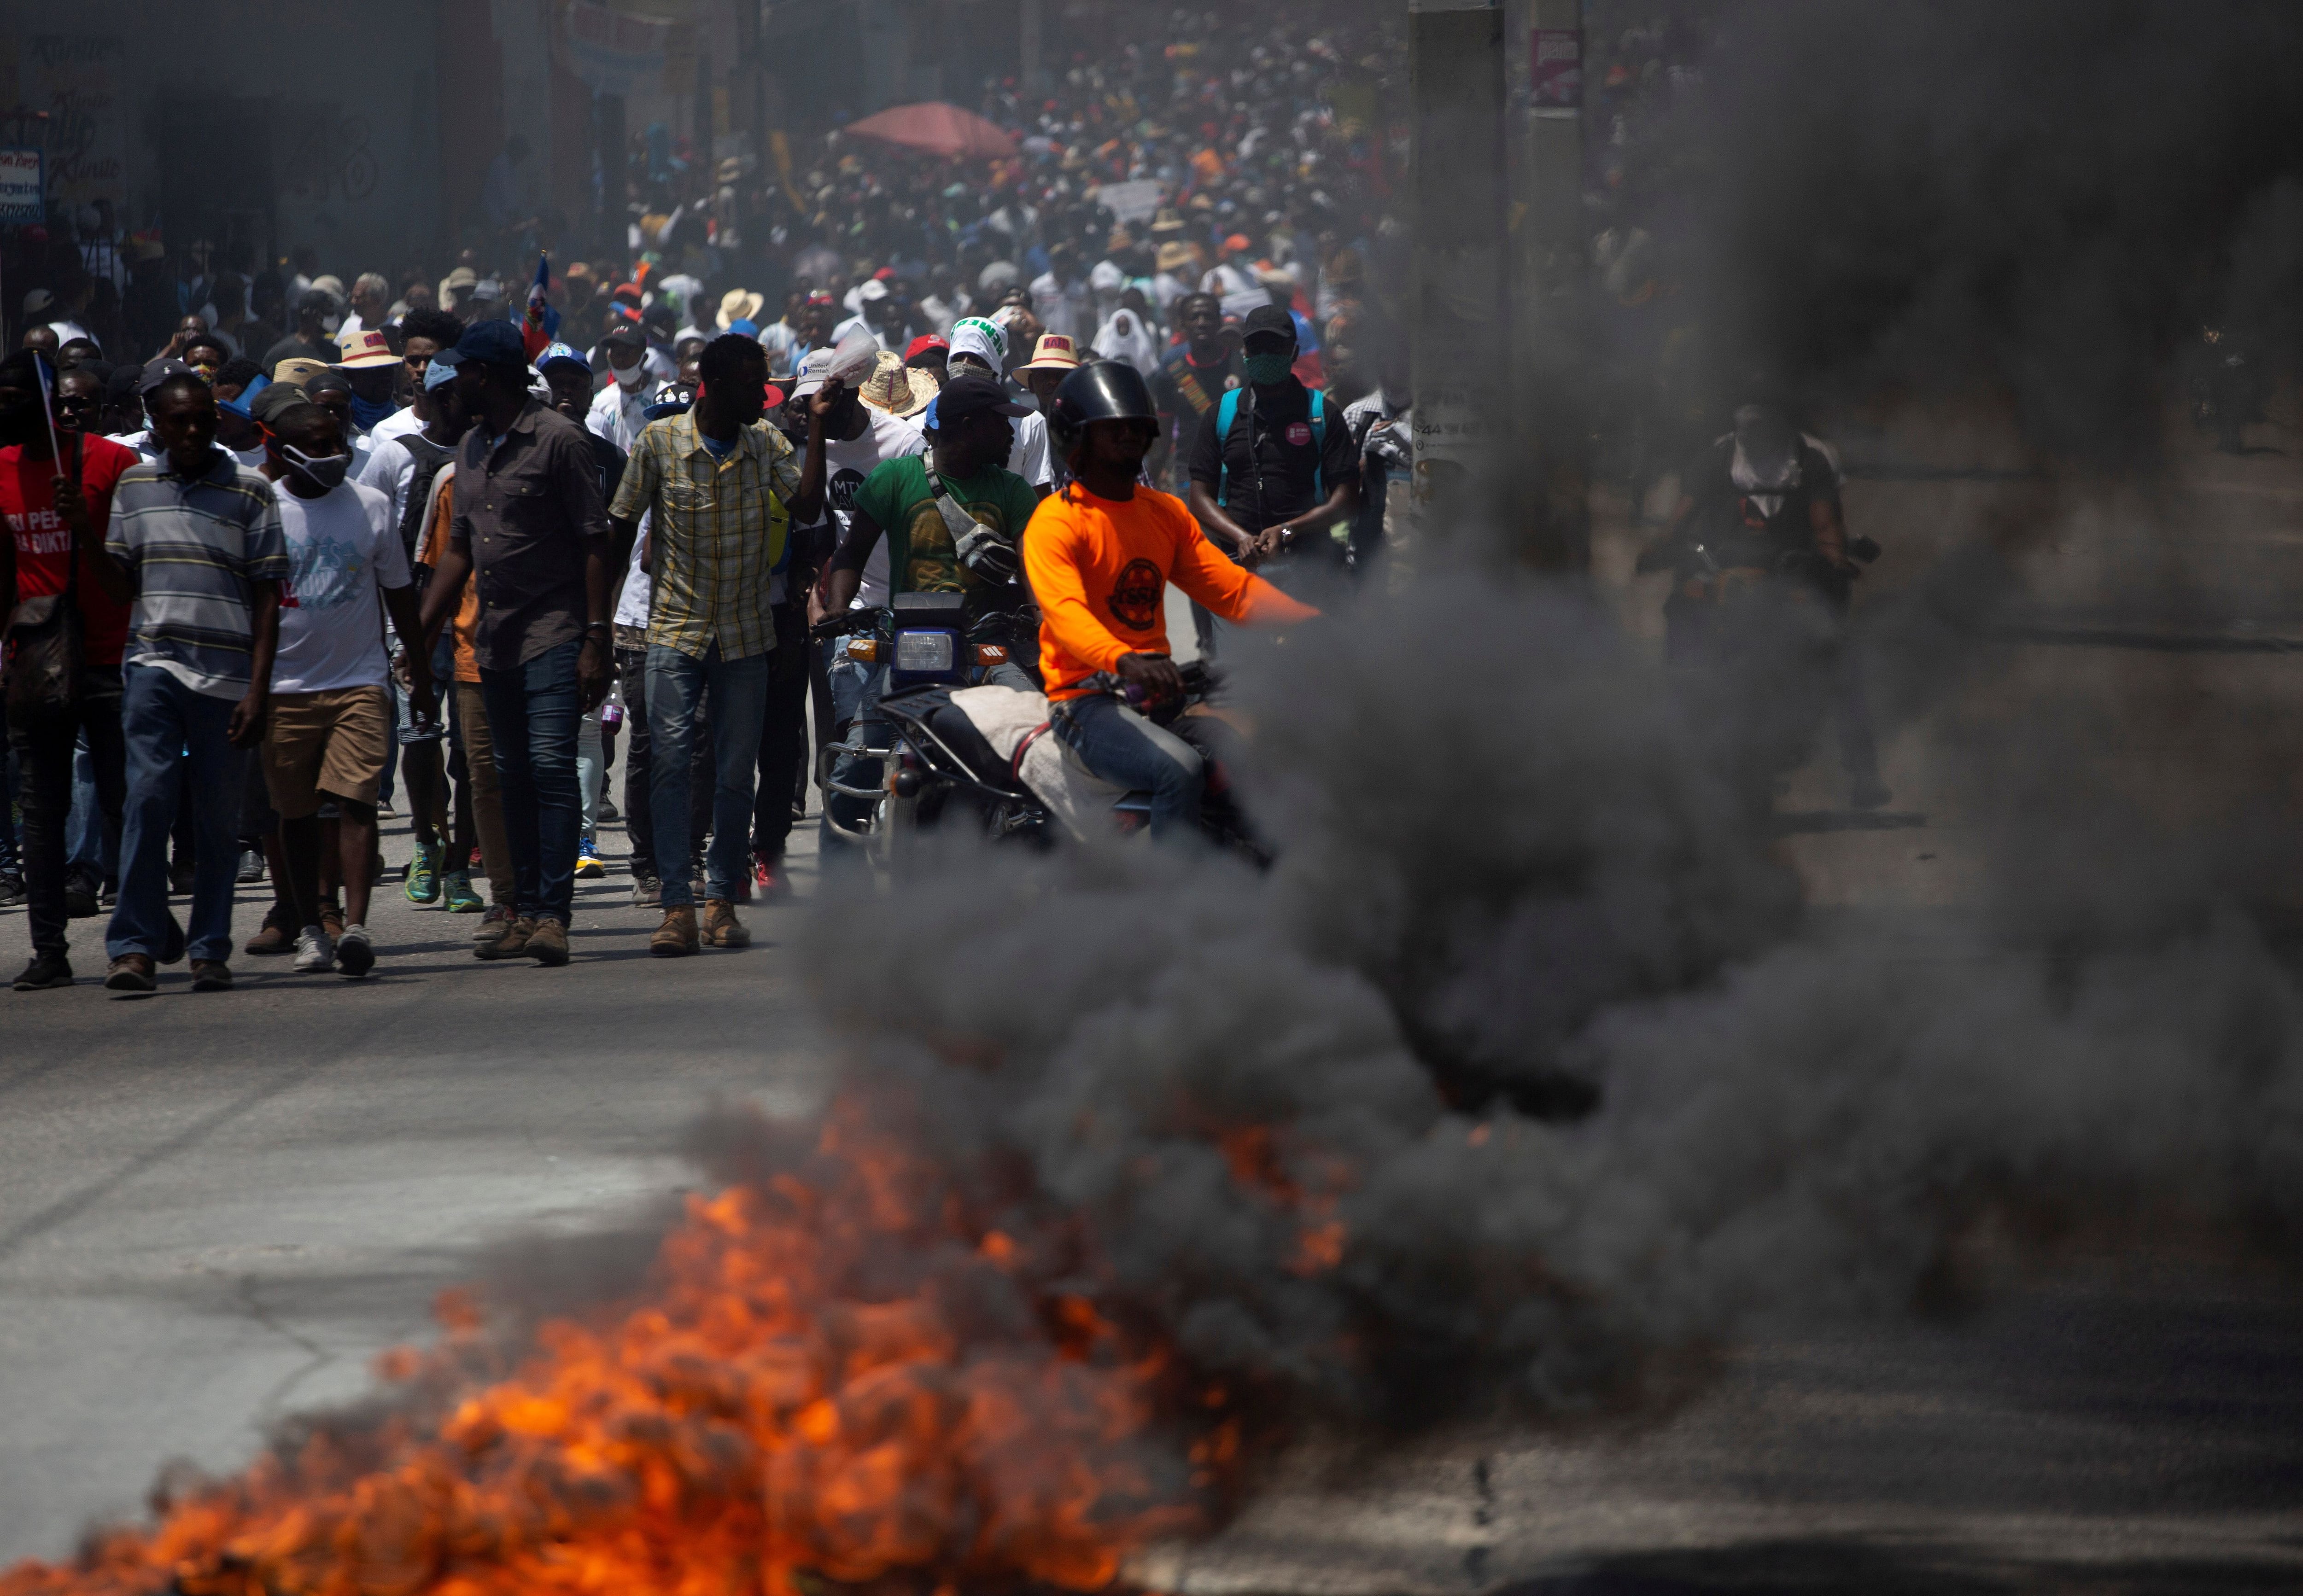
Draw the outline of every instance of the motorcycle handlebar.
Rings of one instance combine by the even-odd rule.
[[[811,642],[827,641],[867,627],[876,629],[883,611],[875,607],[848,610],[841,615],[830,617],[810,628],[808,637]]]

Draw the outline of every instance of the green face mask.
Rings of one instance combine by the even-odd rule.
[[[1247,382],[1255,385],[1273,385],[1284,381],[1291,373],[1295,357],[1286,352],[1244,355],[1242,362],[1244,374]]]

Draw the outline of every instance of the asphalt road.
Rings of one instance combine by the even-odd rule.
[[[132,1513],[168,1458],[233,1467],[282,1415],[358,1394],[377,1350],[423,1334],[438,1289],[498,1268],[530,1238],[614,1232],[684,1189],[679,1132],[718,1097],[802,1111],[822,1087],[824,1054],[794,969],[805,905],[751,912],[755,946],[672,963],[645,955],[653,913],[631,907],[622,871],[581,889],[573,963],[558,971],[470,959],[470,922],[379,894],[377,974],[358,985],[241,957],[239,991],[193,995],[179,972],[154,998],[120,1001],[95,986],[0,1000],[0,1560],[64,1554],[89,1519]],[[2286,1276],[2174,1246],[2147,1257],[2093,1256],[1966,1313],[1725,1350],[1712,1379],[1673,1413],[1534,1427],[1497,1420],[1413,1441],[1311,1440],[1276,1467],[1266,1491],[1212,1543],[1160,1550],[1136,1571],[1150,1587],[1210,1596],[1633,1592],[1700,1591],[2291,1590],[2303,1579],[2303,1302]],[[2149,550],[2117,520],[2073,517],[2036,558],[2058,561],[2042,626],[2084,621],[2105,636],[2014,643],[1978,699],[1887,725],[1891,822],[1839,811],[1827,760],[1800,777],[1790,806],[1810,820],[1785,842],[1817,903],[1891,916],[1961,904],[1982,866],[1944,748],[1960,724],[2010,694],[2168,693],[2184,710],[2105,777],[2147,791],[2295,705],[2297,663],[2262,649],[2197,657],[2137,643],[2153,631],[2303,637],[2303,547],[2283,527],[2303,496],[2303,470],[2285,456],[2201,463],[2187,525],[2214,546],[2180,605],[2124,609]],[[1877,586],[1889,592],[2009,485],[1985,476],[1911,477],[1860,483],[1849,500],[1860,529],[1895,533]],[[1627,578],[1637,534],[1618,512],[1601,526],[1600,567],[1641,628],[1658,595]],[[22,911],[0,910],[0,962],[25,956]],[[99,921],[76,925],[85,976],[100,973]],[[252,933],[266,893],[245,890],[237,929]],[[814,884],[805,831],[793,858],[803,895]]]
[[[821,1055],[790,953],[803,910],[748,912],[755,945],[671,962],[645,953],[656,913],[632,907],[620,857],[606,882],[580,883],[570,964],[557,970],[470,956],[470,917],[408,904],[392,869],[371,918],[380,960],[367,980],[291,973],[285,959],[235,958],[236,990],[194,995],[180,964],[151,997],[123,998],[101,989],[101,920],[73,922],[79,987],[0,996],[0,1562],[68,1552],[84,1521],[136,1512],[157,1468],[173,1457],[223,1469],[250,1457],[266,1425],[287,1412],[357,1395],[377,1350],[426,1335],[435,1293],[494,1267],[491,1250],[536,1232],[567,1233],[621,1222],[683,1189],[693,1174],[677,1154],[681,1130],[719,1098],[793,1113],[813,1103]],[[22,910],[0,911],[0,957],[12,975],[29,951]],[[253,935],[270,892],[242,887],[234,929]],[[405,821],[387,822],[386,854],[396,867],[409,848]],[[805,878],[814,853],[802,840],[793,861]],[[610,826],[603,846],[620,856],[621,829]]]

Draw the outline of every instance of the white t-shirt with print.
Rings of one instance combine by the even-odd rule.
[[[853,440],[825,439],[826,513],[835,523],[837,539],[844,539],[848,527],[855,494],[875,468],[885,462],[926,453],[926,437],[917,422],[866,407],[871,424]],[[889,539],[882,536],[863,570],[858,602],[866,606],[883,607],[889,602]]]
[[[390,519],[388,504],[383,493],[349,480],[319,499],[304,499],[283,484],[274,485],[291,569],[281,601],[272,690],[282,694],[384,685],[387,674],[380,590],[407,586],[410,580],[405,552]]]

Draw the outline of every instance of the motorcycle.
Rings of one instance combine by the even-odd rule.
[[[1129,835],[1149,827],[1150,794],[1122,789],[1094,777],[1052,732],[1046,700],[1037,693],[979,680],[1013,659],[1015,617],[991,615],[969,626],[956,594],[899,594],[888,612],[856,611],[818,626],[819,636],[850,634],[849,657],[890,667],[877,715],[889,730],[883,744],[870,747],[861,716],[847,743],[826,753],[873,760],[882,774],[876,788],[837,780],[833,768],[823,772],[830,826],[882,869],[900,873],[921,834],[963,824],[992,841],[1043,848],[1102,833]],[[1172,702],[1151,702],[1142,689],[1106,674],[1088,679],[1087,689],[1118,696],[1194,747],[1206,772],[1201,826],[1211,841],[1261,866],[1270,859],[1238,807],[1230,771],[1237,766],[1242,724],[1220,706],[1220,678],[1202,661],[1181,667],[1185,692]],[[836,794],[868,809],[861,826],[843,822],[828,801]]]

